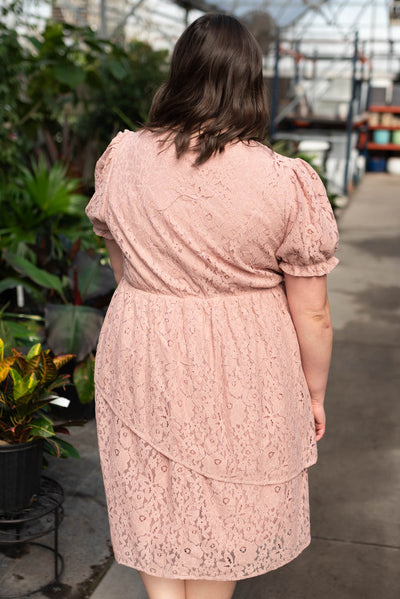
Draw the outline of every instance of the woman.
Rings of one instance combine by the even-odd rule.
[[[325,432],[324,396],[330,359],[332,335],[325,276],[336,264],[337,228],[324,188],[316,173],[304,162],[282,157],[260,143],[265,135],[267,115],[260,50],[250,33],[233,17],[206,14],[188,27],[175,46],[169,77],[154,98],[149,123],[140,131],[119,133],[99,160],[96,170],[96,192],[86,210],[97,234],[104,236],[118,285],[103,325],[96,360],[96,404],[99,445],[116,561],[139,570],[150,599],[226,599],[231,597],[237,580],[263,574],[292,560],[310,543],[307,468],[317,461],[317,443]]]

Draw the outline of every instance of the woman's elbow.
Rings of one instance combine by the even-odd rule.
[[[317,313],[312,316],[313,321],[321,327],[321,329],[327,329],[332,330],[332,324],[330,315],[329,311],[327,312],[323,312]]]
[[[326,328],[330,328],[332,326],[331,319],[330,308],[328,299],[327,295],[326,295],[322,304],[317,306],[312,306],[304,307],[304,314],[310,318],[315,322],[320,323],[322,327]]]

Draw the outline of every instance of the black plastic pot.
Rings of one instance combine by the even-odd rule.
[[[89,421],[95,417],[95,404],[94,400],[86,404],[81,404],[75,385],[69,384],[64,387],[55,389],[55,393],[70,400],[70,405],[66,408],[51,405],[51,412],[58,418],[62,420],[85,420]],[[72,381],[73,373],[77,362],[73,359],[60,369],[60,374],[66,374],[70,375],[70,381]]]
[[[36,439],[27,443],[12,445],[0,445],[0,514],[8,514],[17,513],[30,506],[33,502],[40,489],[40,480],[42,465],[43,443],[42,439]]]

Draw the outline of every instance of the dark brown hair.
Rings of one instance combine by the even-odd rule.
[[[197,155],[194,165],[200,165],[216,153],[224,150],[226,144],[232,141],[264,140],[267,131],[268,113],[265,87],[262,72],[262,53],[256,41],[247,29],[235,18],[221,14],[206,14],[195,21],[186,29],[177,42],[172,55],[169,75],[167,80],[156,93],[150,110],[149,121],[144,126],[148,130],[167,133],[165,141],[170,140],[174,142],[178,158],[187,151],[192,137],[197,135],[197,142],[194,148]]]

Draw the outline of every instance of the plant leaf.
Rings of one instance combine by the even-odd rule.
[[[10,277],[6,277],[0,281],[0,293],[6,290],[10,289],[15,288],[20,285],[31,295],[33,300],[37,303],[44,303],[45,299],[42,293],[32,285],[26,281]]]
[[[64,434],[69,436],[70,434],[69,430],[68,429],[63,427],[59,425],[55,426],[57,427],[54,427],[55,432]]]
[[[65,64],[61,65],[56,65],[53,72],[55,77],[60,83],[64,84],[73,89],[74,89],[84,82],[86,77],[86,73],[84,69],[78,65],[70,64]]]
[[[48,453],[56,457],[66,458],[69,457],[80,458],[79,452],[69,443],[58,437],[53,437],[45,439],[44,444],[44,450]]]
[[[39,342],[31,347],[27,355],[27,359],[29,360],[34,357],[39,355],[41,352],[41,345]]]
[[[10,374],[14,383],[13,392],[14,401],[18,401],[22,398],[29,398],[29,397],[37,386],[39,382],[36,378],[34,373],[29,374],[28,376],[22,377],[15,368],[10,368]]]
[[[48,352],[41,352],[40,356],[40,360],[38,366],[38,370],[40,374],[41,379],[40,380],[41,384],[47,386],[47,384],[52,382],[57,376],[57,370],[51,357]]]
[[[95,361],[94,357],[91,353],[86,359],[86,360],[76,366],[73,375],[73,380],[81,403],[84,404],[91,402],[94,398],[94,375]]]
[[[46,438],[53,437],[55,434],[52,421],[51,419],[45,416],[40,416],[40,417],[31,422],[31,436],[38,437],[42,437]]]
[[[53,362],[57,370],[57,371],[67,363],[75,357],[74,354],[64,354],[66,355],[61,355],[53,357]]]
[[[44,270],[38,268],[32,264],[27,260],[8,251],[4,252],[4,258],[8,264],[21,274],[27,276],[36,283],[46,288],[55,289],[63,299],[64,296],[60,279]]]
[[[59,423],[54,427],[56,432],[58,431],[58,427],[62,427],[62,428],[74,426],[78,426],[81,427],[85,425],[89,421],[82,419],[78,419],[74,420],[70,420],[63,422]]]
[[[31,172],[25,168],[21,169],[22,175],[22,184],[30,200],[39,210],[36,223],[36,228],[39,223],[48,221],[49,217],[55,217],[57,221],[63,215],[81,216],[88,199],[75,192],[79,185],[79,179],[72,179],[67,176],[67,168],[60,163],[56,163],[49,169],[45,159],[41,156],[37,163],[33,163]]]
[[[28,346],[33,342],[37,342],[41,339],[40,330],[41,328],[39,324],[33,321],[27,321],[23,324],[20,322],[15,322],[8,318],[0,317],[0,335],[7,340],[7,346]]]
[[[112,58],[108,60],[108,66],[113,76],[119,81],[120,81],[126,77],[127,73],[127,71],[122,61],[115,58]]]
[[[5,406],[7,406],[7,400],[6,396],[4,392],[0,390],[0,404],[3,404],[3,408]],[[3,423],[0,418],[0,429],[1,431],[3,427],[4,429],[4,423]],[[0,409],[0,416],[1,414],[2,413]]]
[[[55,304],[47,304],[45,308],[45,320],[48,333],[47,340],[48,345],[56,355],[59,354],[70,353],[75,354],[78,362],[82,361],[96,348],[98,337],[103,321],[103,313],[99,310],[86,306],[61,305]]]
[[[69,270],[69,277],[72,282],[73,278],[73,271],[76,267],[78,276],[78,288],[83,301],[92,299],[96,297],[105,295],[115,288],[115,280],[112,269],[107,265],[102,265],[100,256],[92,257],[84,252],[78,252],[75,257],[72,265]]]
[[[16,359],[14,355],[9,357],[1,359],[0,366],[0,382],[4,381],[5,379],[8,375],[11,367],[14,363]]]

